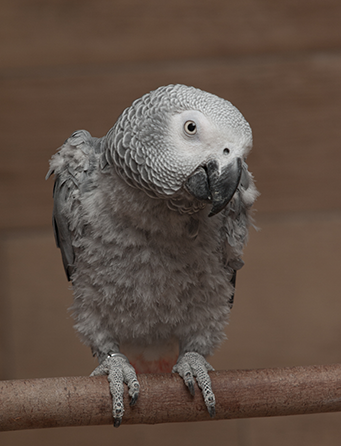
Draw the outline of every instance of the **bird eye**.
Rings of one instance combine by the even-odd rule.
[[[186,123],[184,125],[184,129],[186,133],[190,135],[194,135],[196,133],[197,129],[196,123],[193,121],[186,121]]]

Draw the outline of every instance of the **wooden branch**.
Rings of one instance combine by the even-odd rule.
[[[217,404],[215,420],[239,418],[305,414],[341,411],[341,365],[335,365],[249,370],[236,370],[211,372],[212,385]],[[82,377],[54,378],[27,380],[0,381],[0,431],[36,428],[111,424],[111,398],[107,378],[103,377]],[[181,378],[175,374],[146,375],[140,374],[139,379],[141,386],[140,396],[136,406],[130,408],[128,394],[125,388],[125,414],[123,420],[124,424],[146,423],[151,424],[173,422],[210,420],[203,402],[200,390],[196,388],[195,398],[191,397]]]

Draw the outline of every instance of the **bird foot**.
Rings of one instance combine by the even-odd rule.
[[[178,358],[177,364],[173,368],[173,373],[178,373],[183,379],[191,394],[194,396],[194,377],[195,377],[199,387],[202,391],[203,397],[210,416],[212,419],[215,415],[215,397],[211,386],[211,382],[208,371],[214,371],[213,367],[209,364],[203,356],[195,352],[188,352]]]
[[[108,357],[92,372],[90,376],[107,375],[111,394],[113,399],[113,417],[114,421],[113,423],[115,427],[119,427],[122,421],[122,418],[124,414],[124,409],[123,398],[124,388],[123,383],[127,384],[130,397],[131,397],[130,406],[132,406],[136,403],[139,393],[140,386],[137,378],[135,370],[126,357],[120,353],[109,353]]]

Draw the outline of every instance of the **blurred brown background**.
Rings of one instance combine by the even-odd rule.
[[[250,170],[254,173],[261,196],[256,204],[259,232],[252,230],[245,256],[246,265],[239,275],[235,305],[227,332],[229,339],[210,361],[217,369],[269,367],[340,362],[341,316],[340,282],[341,224],[340,200],[341,136],[341,2],[337,0],[174,0],[167,2],[156,0],[82,0],[2,0],[0,7],[1,160],[0,221],[1,298],[0,305],[0,379],[9,379],[80,375],[88,375],[96,365],[88,349],[81,345],[73,331],[73,322],[67,310],[72,298],[53,239],[51,220],[53,181],[44,182],[49,158],[74,130],[85,128],[95,136],[104,136],[124,108],[145,92],[168,83],[183,83],[204,89],[230,100],[242,111],[254,130],[254,150],[249,158]],[[151,426],[72,428],[1,433],[1,446],[38,445],[197,445],[209,444],[238,446],[275,445],[339,445],[341,437],[341,414],[320,415]]]

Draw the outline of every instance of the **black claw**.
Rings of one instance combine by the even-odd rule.
[[[120,427],[122,420],[121,418],[114,418],[113,424],[115,428],[116,428]]]
[[[191,395],[194,396],[195,394],[195,389],[193,381],[189,381],[187,384],[189,390]]]
[[[211,407],[209,407],[208,410],[210,417],[213,418],[215,417],[216,411],[215,406]]]
[[[138,394],[134,394],[131,399],[130,402],[130,406],[134,406],[136,403],[138,398]]]

